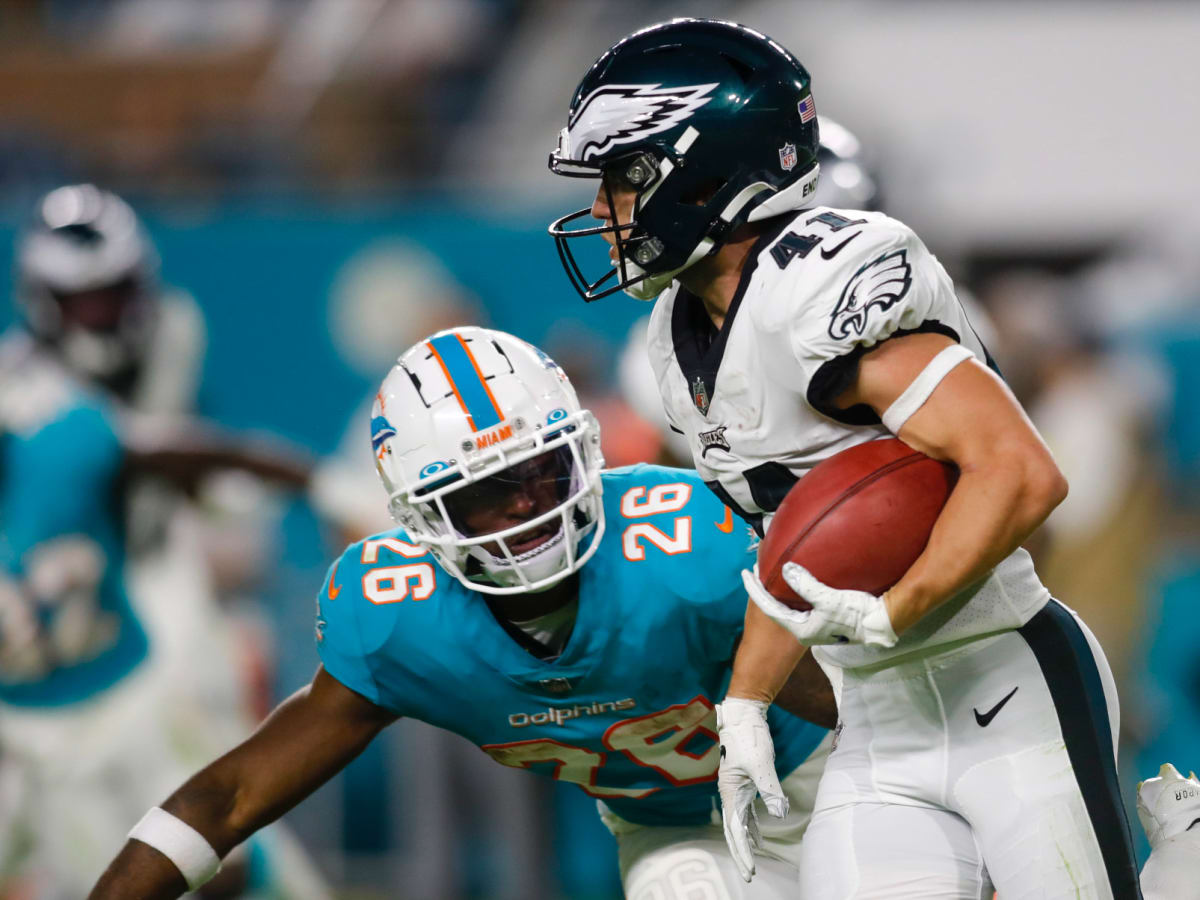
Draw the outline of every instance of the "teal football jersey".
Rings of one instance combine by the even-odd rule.
[[[691,471],[639,465],[603,474],[606,531],[598,552],[580,571],[578,619],[562,655],[551,661],[539,660],[521,647],[493,617],[481,595],[462,586],[399,529],[351,545],[331,569],[318,599],[316,638],[324,668],[346,686],[383,707],[465,736],[501,763],[572,782],[631,822],[650,825],[692,825],[713,820],[719,752],[714,705],[723,695],[747,603],[739,572],[754,562],[753,536]],[[780,773],[788,773],[807,758],[827,731],[774,708],[770,715]]]
[[[128,601],[125,588],[125,554],[119,484],[124,456],[105,401],[47,367],[33,365],[19,373],[7,372],[0,404],[0,579],[5,601],[0,619],[0,702],[26,706],[55,706],[87,699],[125,676],[147,656],[148,640]]]

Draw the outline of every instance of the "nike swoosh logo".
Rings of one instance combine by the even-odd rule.
[[[726,506],[725,509],[725,516],[723,521],[715,523],[717,528],[724,533],[731,533],[733,529],[733,515],[730,507]]]
[[[846,238],[840,243],[830,250],[821,248],[820,253],[822,257],[827,260],[834,257],[849,243],[863,233],[860,231]]]
[[[992,708],[985,713],[981,714],[978,710],[973,708],[973,710],[977,724],[981,727],[987,727],[998,713],[1015,694],[1020,686],[1016,687]]]
[[[340,586],[335,586],[334,581],[338,564],[336,561],[331,572],[328,591],[328,596],[330,600],[336,600],[342,589]]]

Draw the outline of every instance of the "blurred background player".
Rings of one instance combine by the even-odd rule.
[[[191,298],[160,286],[156,253],[134,212],[123,200],[90,184],[58,188],[43,197],[18,244],[16,296],[24,318],[0,339],[5,464],[0,466],[6,613],[0,648],[6,664],[0,695],[0,761],[16,794],[7,806],[1,889],[20,883],[35,897],[80,896],[107,854],[108,832],[178,776],[246,734],[262,713],[254,708],[265,687],[249,679],[258,652],[218,603],[222,569],[205,550],[213,529],[188,501],[210,476],[240,464],[297,489],[307,483],[306,463],[234,443],[187,425],[204,353],[203,322]],[[252,890],[285,884],[279,868],[306,869],[291,838],[266,834],[226,879],[225,891],[243,879]],[[318,879],[295,896],[321,896]],[[225,516],[222,528],[238,527]]]
[[[792,897],[796,886],[796,854],[829,740],[828,731],[777,709],[769,718],[793,810],[783,822],[764,823],[762,880],[744,886],[722,838],[713,783],[718,759],[712,696],[725,683],[745,608],[738,571],[753,554],[753,539],[690,472],[643,465],[604,471],[598,424],[580,405],[563,371],[539,349],[502,332],[460,327],[431,336],[405,353],[382,385],[372,412],[372,441],[392,512],[403,527],[352,544],[331,568],[318,598],[316,636],[323,664],[312,684],[286,701],[248,741],[195,776],[138,827],[91,897],[169,897],[210,875],[217,856],[306,796],[400,716],[415,717],[463,735],[499,762],[577,785],[599,801],[600,814],[617,839],[625,891],[630,897]],[[788,706],[828,724],[832,697],[826,686],[794,694]],[[182,844],[169,836],[188,822]]]
[[[193,408],[201,374],[206,340],[203,316],[191,296],[161,284],[158,254],[132,208],[122,199],[89,183],[59,187],[38,199],[28,225],[18,239],[14,292],[22,315],[22,328],[6,337],[10,342],[25,336],[82,378],[90,380],[129,407],[146,412],[177,414]]]

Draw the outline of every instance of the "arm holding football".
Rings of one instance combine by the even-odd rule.
[[[380,731],[398,717],[345,687],[321,668],[311,684],[284,701],[262,724],[251,737],[192,777],[163,803],[161,808],[193,828],[221,856],[295,805],[353,760]],[[179,869],[163,853],[136,839],[129,839],[88,896],[93,900],[177,898],[188,889]]]
[[[895,631],[898,635],[949,598],[979,580],[1018,547],[1066,496],[1067,485],[1048,449],[1011,392],[997,376],[974,359],[951,368],[925,401],[900,427],[898,437],[913,448],[934,458],[956,464],[960,476],[931,533],[926,549],[884,598]],[[854,383],[836,399],[843,408],[864,402],[882,416],[936,355],[953,342],[939,334],[913,334],[885,341],[862,357]]]

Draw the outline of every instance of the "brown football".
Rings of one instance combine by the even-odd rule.
[[[774,596],[797,610],[812,608],[789,588],[781,576],[781,566],[790,560],[804,566],[819,580],[833,587],[881,594],[899,580],[925,548],[933,526],[958,478],[955,466],[932,459],[892,437],[856,445],[819,463],[793,486],[777,510],[758,549],[759,574],[764,585]]]

